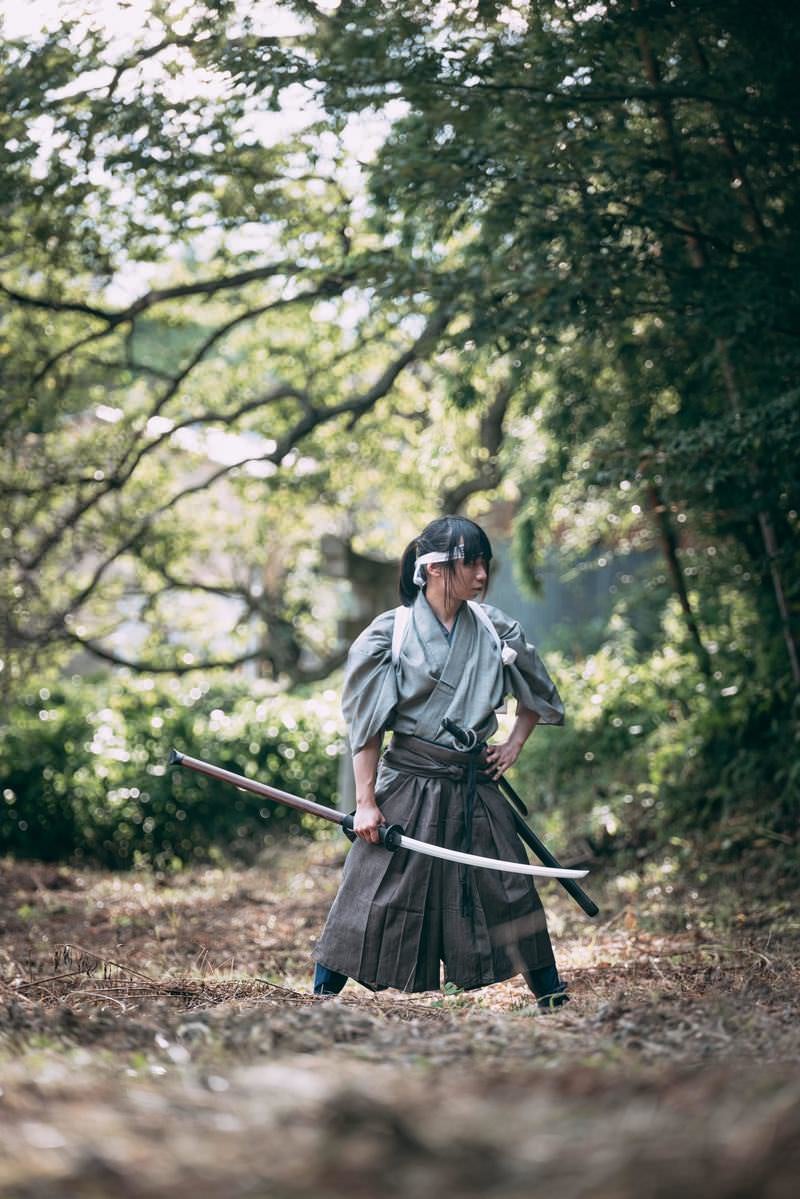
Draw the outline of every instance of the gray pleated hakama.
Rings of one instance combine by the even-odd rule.
[[[517,623],[495,608],[485,606],[502,642],[517,653],[514,662],[504,666],[497,643],[465,604],[461,609],[449,640],[421,592],[413,608],[411,624],[398,661],[392,662],[393,611],[380,615],[355,642],[348,659],[343,705],[354,752],[389,726],[396,732],[379,765],[375,797],[388,824],[400,823],[407,835],[453,849],[464,849],[467,756],[441,728],[443,715],[487,740],[497,727],[495,711],[509,693],[538,714],[542,723],[562,724],[563,709],[552,679]],[[553,952],[539,895],[530,876],[473,868],[460,872],[458,866],[401,849],[393,854],[359,839],[348,852],[341,884],[313,956],[315,960],[374,989],[390,987],[410,992],[439,989],[443,963],[445,980],[466,990],[553,964]],[[479,774],[474,796],[470,851],[480,855],[525,862],[528,856],[516,833],[509,805],[491,778]],[[467,912],[464,906],[464,881],[470,897]]]

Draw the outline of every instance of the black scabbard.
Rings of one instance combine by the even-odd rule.
[[[533,851],[539,858],[543,865],[557,868],[561,865],[523,818],[512,804],[511,809],[518,835]],[[590,918],[599,914],[599,907],[574,879],[561,878],[557,880]],[[501,777],[498,781],[498,785],[508,798],[518,797],[509,783]]]
[[[521,812],[527,813],[527,809],[521,798],[507,780],[502,777],[496,780],[501,791],[510,802],[512,814],[518,835],[534,852],[545,867],[562,868],[561,864],[528,825]],[[574,879],[558,878],[559,882],[586,914],[591,918],[599,914],[599,907]],[[478,752],[485,743],[478,741],[474,731],[466,731],[447,718],[443,718],[442,726],[471,751]]]

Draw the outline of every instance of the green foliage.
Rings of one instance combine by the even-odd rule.
[[[660,647],[645,657],[635,651],[635,633],[618,615],[611,619],[612,636],[602,648],[577,664],[555,653],[547,658],[568,710],[565,728],[536,730],[514,770],[514,785],[528,799],[534,825],[542,819],[561,843],[582,834],[598,852],[621,848],[647,854],[655,843],[704,842],[712,853],[729,847],[732,826],[791,843],[800,815],[800,709],[785,684],[767,686],[749,671],[746,657],[730,634],[715,645],[713,677],[705,677],[688,647],[680,648],[678,613],[668,605]]]
[[[521,403],[534,419],[520,424],[505,452],[507,470],[521,494],[524,524],[517,539],[517,562],[532,585],[544,551],[554,543],[570,563],[593,550],[618,554],[660,546],[667,523],[699,552],[686,573],[706,601],[722,578],[748,589],[761,610],[753,656],[764,685],[789,671],[780,590],[795,624],[800,609],[797,452],[800,430],[796,390],[800,348],[794,329],[800,308],[796,166],[800,152],[794,85],[800,23],[783,21],[780,6],[755,10],[748,1],[598,5],[589,0],[509,8],[458,1],[433,14],[427,4],[368,1],[342,6],[308,39],[330,113],[357,114],[367,105],[405,103],[370,171],[375,229],[406,247],[410,260],[444,267],[459,322],[449,332],[468,360],[475,349],[507,354],[526,380]],[[471,402],[468,378],[453,393],[462,406]]]
[[[276,695],[262,684],[159,683],[145,676],[95,684],[66,680],[31,689],[14,703],[0,728],[0,852],[53,861],[79,858],[120,869],[145,864],[170,867],[223,854],[249,856],[271,840],[299,830],[310,832],[319,821],[190,771],[165,766],[171,747],[302,796],[333,805],[337,786],[338,759],[344,744],[333,692],[309,699]]]
[[[37,652],[48,665],[77,646],[126,664],[126,621],[147,633],[136,663],[154,673],[255,656],[277,685],[322,678],[342,657],[336,634],[337,583],[321,583],[320,537],[348,537],[358,551],[392,556],[447,497],[498,494],[517,503],[516,565],[532,587],[554,555],[564,572],[648,561],[641,591],[627,586],[625,603],[598,602],[580,637],[558,641],[591,657],[571,667],[575,722],[561,736],[552,788],[574,810],[666,830],[759,802],[768,821],[794,791],[788,645],[800,611],[800,406],[797,69],[800,29],[777,5],[543,0],[536,4],[352,0],[332,7],[287,0],[276,7],[296,32],[275,37],[251,3],[154,2],[139,31],[121,43],[108,25],[77,13],[43,36],[1,46],[5,240],[0,348],[10,363],[0,463],[0,667],[9,692],[24,691]],[[14,702],[15,722],[42,737],[54,843],[80,844],[85,819],[50,734],[64,722],[63,740],[83,745],[82,717],[67,702],[51,723]],[[98,812],[130,806],[113,766],[92,800]],[[124,820],[130,845],[145,832],[132,806]],[[177,817],[163,844],[182,857]],[[507,387],[510,403],[499,419],[494,401]],[[299,108],[314,116],[286,133]],[[353,150],[364,117],[368,139]]]
[[[379,244],[363,220],[364,184],[340,131],[305,117],[289,122],[269,109],[272,74],[295,67],[296,53],[265,32],[251,5],[164,1],[144,12],[140,29],[121,31],[103,15],[54,15],[42,36],[6,40],[0,48],[5,236],[0,289],[0,355],[7,362],[0,475],[0,668],[14,687],[65,649],[81,646],[113,662],[159,672],[256,657],[264,671],[287,685],[322,676],[339,663],[333,584],[319,595],[319,540],[326,534],[358,538],[378,497],[398,519],[386,522],[379,540],[391,556],[432,513],[420,466],[431,384],[406,372],[436,347],[420,340],[432,307],[429,296],[386,286],[402,256]],[[133,616],[147,637],[134,656],[115,630]],[[265,68],[257,84],[250,76],[257,62]],[[206,629],[223,629],[217,645]]]

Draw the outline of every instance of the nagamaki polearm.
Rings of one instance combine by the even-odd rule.
[[[395,824],[379,828],[380,844],[391,853],[401,849],[473,867],[546,878],[567,879],[583,878],[589,872],[585,869],[569,869],[561,866],[553,867],[486,857],[449,849],[406,836],[401,826]],[[297,810],[311,814],[341,826],[346,835],[353,841],[355,835],[353,829],[353,816],[249,778],[172,748],[168,759],[169,765],[178,765]]]

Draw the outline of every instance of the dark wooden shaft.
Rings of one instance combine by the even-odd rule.
[[[340,825],[345,821],[345,814],[336,810],[265,784],[252,780],[244,776],[173,749],[169,756],[169,765],[179,765],[235,786],[240,789],[265,797],[289,807],[309,813]]]

